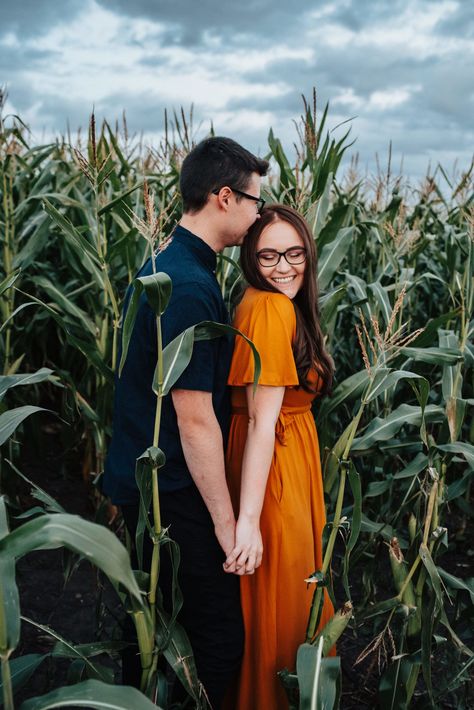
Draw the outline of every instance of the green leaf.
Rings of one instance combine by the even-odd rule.
[[[17,270],[16,272],[9,275],[0,282],[0,295],[1,295],[9,288],[13,285],[18,278],[20,274],[20,270]]]
[[[72,223],[68,220],[46,199],[43,202],[44,209],[54,222],[59,226],[67,241],[79,257],[86,268],[93,275],[95,280],[101,288],[103,285],[103,279],[100,268],[97,252],[87,239],[74,227]]]
[[[412,477],[417,475],[428,466],[429,462],[428,458],[423,452],[419,452],[413,460],[404,468],[400,471],[394,474],[394,479],[412,478]]]
[[[143,188],[143,182],[139,182],[134,185],[113,199],[101,208],[99,209],[98,214],[100,217],[109,211],[114,207],[123,201],[125,197],[126,197],[138,189]]]
[[[135,544],[139,569],[143,571],[143,551],[144,533],[146,527],[151,537],[153,530],[149,518],[149,512],[151,507],[152,497],[152,476],[150,459],[147,450],[141,456],[137,458],[135,468],[135,478],[140,496],[139,516],[138,517],[135,538]]]
[[[362,621],[385,613],[393,609],[398,606],[401,606],[401,602],[398,597],[393,597],[373,605],[370,605],[364,609],[364,611],[358,615],[358,621]]]
[[[376,417],[369,425],[362,436],[354,440],[351,451],[364,451],[374,446],[379,442],[391,439],[400,429],[405,424],[416,426],[420,426],[422,422],[422,411],[421,407],[403,404],[383,419]],[[440,422],[444,420],[444,411],[441,407],[434,405],[428,405],[425,409],[425,416],[427,421],[434,422]]]
[[[82,658],[89,658],[104,654],[112,654],[125,648],[128,644],[123,641],[112,641],[96,642],[81,644],[74,644],[72,648],[68,642],[58,641],[52,652],[53,656],[74,658],[78,656]]]
[[[413,664],[405,657],[399,657],[395,660],[392,660],[387,670],[383,675],[380,681],[379,688],[380,707],[386,710],[407,710],[407,686]]]
[[[308,215],[308,221],[312,226],[312,232],[316,240],[326,222],[330,206],[330,197],[334,174],[330,172],[327,177],[323,192],[319,198],[310,209],[315,214]]]
[[[88,655],[94,655],[92,647],[104,644],[88,644],[76,645],[68,641],[57,632],[48,626],[38,623],[27,617],[21,616],[22,619],[39,630],[57,640],[57,641],[50,655],[54,657],[63,657],[76,659],[80,659],[88,669],[91,676],[106,682],[108,675],[102,675],[101,670],[88,659]],[[99,654],[104,651],[98,651]]]
[[[146,276],[136,278],[133,282],[131,286],[132,291],[123,323],[122,344],[122,352],[119,367],[119,376],[121,375],[126,359],[130,342],[138,311],[142,294],[145,294],[149,305],[157,317],[161,316],[165,310],[171,296],[172,288],[171,278],[164,271]]]
[[[339,703],[341,690],[340,657],[322,658],[322,637],[316,646],[306,643],[300,645],[297,654],[297,673],[300,696],[299,710],[335,710],[339,707]]]
[[[438,572],[441,578],[449,589],[452,589],[464,591],[467,591],[470,596],[471,600],[471,604],[474,605],[474,578],[463,580],[447,572],[443,569],[438,566]]]
[[[350,555],[359,537],[361,526],[362,504],[362,497],[360,477],[352,461],[349,464],[348,477],[354,500],[352,518],[349,539],[346,546],[343,560],[342,575],[343,585],[348,599],[351,599],[348,576],[349,570]]]
[[[428,548],[424,543],[421,543],[419,550],[419,554],[422,562],[426,569],[430,578],[433,590],[435,594],[437,603],[437,608],[440,609],[443,607],[443,594],[442,581]]]
[[[471,468],[474,469],[474,446],[466,442],[457,441],[452,443],[437,446],[438,449],[449,453],[457,453],[462,455],[466,460]]]
[[[380,535],[387,541],[396,535],[395,531],[392,526],[381,521],[376,522],[370,519],[363,513],[361,515],[361,528],[362,532],[367,532],[371,534]],[[399,537],[399,541],[400,547],[405,548],[407,546],[403,539]]]
[[[9,410],[0,415],[0,445],[4,444],[19,425],[30,415],[42,411],[51,411],[44,408],[30,405],[27,405]]]
[[[9,529],[7,513],[6,506],[6,499],[3,494],[0,498],[0,541],[4,537],[9,533]]]
[[[423,677],[427,688],[429,697],[432,701],[433,695],[431,665],[431,655],[432,639],[435,622],[436,610],[436,598],[432,593],[429,599],[424,602],[421,606],[421,615],[422,619],[421,630],[421,661]]]
[[[452,365],[464,359],[462,353],[459,349],[451,348],[429,347],[425,348],[413,347],[404,347],[400,349],[400,353],[414,360],[431,364],[448,365]]]
[[[204,689],[198,678],[193,651],[188,637],[184,629],[177,623],[174,624],[169,634],[170,620],[169,615],[161,610],[158,618],[159,630],[157,634],[157,641],[158,647],[163,649],[163,654],[171,667],[186,690],[196,702],[199,708],[208,706],[204,700]]]
[[[157,706],[138,690],[128,686],[120,686],[111,685],[95,680],[88,680],[72,686],[68,686],[57,689],[45,695],[32,698],[26,701],[21,705],[20,710],[47,710],[51,708],[74,707],[80,707],[115,710],[157,710]]]
[[[4,330],[10,321],[14,319],[17,314],[26,308],[30,306],[36,304],[33,302],[25,302],[21,304],[5,319],[0,328],[0,333]]]
[[[5,376],[0,376],[0,401],[8,389],[21,385],[29,385],[44,381],[52,375],[53,370],[46,368],[40,368],[39,370],[33,373],[18,374]]]
[[[315,646],[305,643],[299,646],[297,653],[297,672],[300,697],[300,702],[299,706],[300,710],[316,710],[320,705],[318,697],[318,692],[319,678],[321,670],[323,638],[321,636],[319,643]]]
[[[95,338],[98,333],[98,328],[85,311],[78,307],[71,299],[68,295],[63,293],[58,287],[46,278],[42,276],[36,276],[33,280],[35,284],[44,290],[63,311],[71,315],[83,329],[87,331]]]
[[[49,512],[62,513],[66,513],[66,510],[53,498],[49,494],[19,471],[19,469],[8,459],[5,460],[9,465],[14,473],[15,473],[31,486],[30,495],[45,505],[48,511]],[[39,508],[39,512],[43,513],[45,511],[41,508]],[[22,516],[16,516],[18,520]]]
[[[237,329],[231,326],[210,321],[202,321],[184,331],[166,346],[163,351],[163,382],[161,392],[162,396],[167,395],[188,365],[191,359],[195,341],[211,339],[227,334],[241,336],[248,344],[253,352],[255,366],[254,373],[254,388],[257,384],[261,369],[261,363],[259,354],[252,341]],[[153,389],[158,395],[158,366],[155,370],[153,382]]]
[[[31,653],[18,657],[9,660],[12,688],[15,694],[23,685],[27,683],[31,676],[38,667],[48,656],[48,654]],[[3,684],[0,680],[0,704],[3,693]]]
[[[47,549],[54,549],[63,546],[83,556],[102,570],[110,578],[121,584],[141,603],[141,596],[130,566],[128,554],[125,548],[114,534],[103,526],[85,520],[76,515],[62,514],[47,514],[26,523],[10,533],[0,541],[0,552],[16,558],[20,557],[34,550]]]
[[[422,400],[425,404],[429,393],[429,383],[424,377],[412,372],[403,370],[391,371],[387,367],[383,370],[379,370],[380,376],[374,380],[374,383],[366,400],[368,403],[382,394],[388,389],[395,386],[399,381],[403,379],[407,380],[412,379],[418,380],[422,394]]]
[[[317,416],[321,421],[333,411],[339,408],[342,403],[346,401],[351,401],[360,397],[367,385],[368,379],[368,372],[364,369],[348,377],[336,386],[331,397],[325,398],[318,410]]]
[[[344,284],[327,293],[319,299],[320,315],[320,326],[325,334],[331,321],[336,315],[338,306],[346,294],[347,288],[345,284]]]
[[[321,291],[325,291],[328,287],[330,282],[340,265],[353,241],[357,228],[353,226],[341,228],[333,241],[323,247],[318,262],[318,283]]]
[[[368,284],[368,288],[371,292],[382,313],[385,326],[388,326],[391,317],[392,309],[388,295],[387,290],[383,287],[379,281],[373,282],[375,283]]]
[[[20,606],[18,589],[15,578],[15,559],[10,550],[6,550],[0,557],[0,654],[2,657],[9,656],[18,644],[20,636]],[[8,539],[7,534],[0,543]]]

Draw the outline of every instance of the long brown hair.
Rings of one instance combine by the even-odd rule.
[[[331,393],[334,368],[332,359],[325,349],[323,336],[320,325],[320,315],[318,301],[317,272],[317,257],[315,243],[307,223],[297,211],[287,205],[273,204],[264,208],[260,218],[253,224],[244,240],[241,250],[241,266],[247,282],[256,289],[280,293],[277,289],[270,284],[260,272],[257,251],[258,240],[264,229],[269,225],[280,220],[289,223],[301,237],[307,252],[306,265],[301,289],[292,301],[295,309],[297,325],[293,351],[300,384],[306,391],[314,392],[309,376],[311,369],[315,367],[319,373],[323,383],[320,393],[327,394]]]

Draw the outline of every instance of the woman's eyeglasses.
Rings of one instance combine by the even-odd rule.
[[[272,249],[264,249],[257,252],[256,256],[261,266],[268,267],[275,267],[280,261],[281,257],[284,257],[288,264],[293,265],[297,265],[302,263],[306,260],[307,254],[306,248],[302,247],[293,247],[282,252]]]

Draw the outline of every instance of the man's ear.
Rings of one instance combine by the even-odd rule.
[[[222,186],[217,194],[218,201],[220,206],[225,209],[228,209],[229,205],[229,201],[232,194],[232,189],[226,186]]]

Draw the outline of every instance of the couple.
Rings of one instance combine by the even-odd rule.
[[[285,667],[294,670],[298,645],[303,641],[314,587],[307,588],[304,579],[322,565],[321,537],[325,516],[317,435],[310,407],[315,396],[330,390],[333,363],[325,351],[318,317],[315,245],[305,220],[291,208],[275,204],[263,209],[259,185],[269,165],[230,139],[213,137],[199,143],[184,160],[179,180],[184,212],[169,245],[155,257],[156,271],[168,272],[173,284],[172,297],[162,318],[163,346],[188,327],[204,320],[230,322],[215,275],[216,254],[227,246],[241,245],[241,264],[248,286],[237,308],[233,324],[256,344],[263,364],[257,390],[253,393],[254,364],[251,350],[241,337],[196,341],[191,362],[163,402],[159,445],[166,455],[166,464],[159,472],[161,521],[181,549],[179,580],[184,599],[179,619],[190,637],[198,671],[214,710],[224,706],[246,710],[274,710],[288,706],[276,672]],[[116,381],[113,436],[105,468],[104,491],[121,509],[126,524],[134,540],[140,500],[134,477],[136,459],[152,442],[156,399],[151,386],[157,357],[155,316],[144,299],[140,306],[121,378]],[[163,554],[160,576],[165,605],[170,602],[172,573],[167,555]],[[327,596],[320,621],[322,626],[334,612]],[[153,273],[150,258],[139,272],[141,276]],[[125,663],[124,682],[135,683]]]

